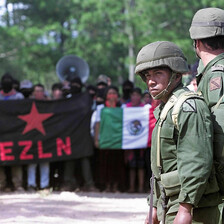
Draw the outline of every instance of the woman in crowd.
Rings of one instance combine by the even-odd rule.
[[[129,188],[128,192],[131,193],[135,192],[136,177],[138,177],[138,192],[140,193],[144,192],[144,188],[145,166],[145,149],[133,149],[129,150],[125,150],[125,162],[127,165],[129,172]],[[143,107],[144,105],[141,100],[142,98],[142,93],[140,88],[134,88],[131,93],[131,101],[124,106],[127,107]]]
[[[124,172],[124,159],[123,150],[102,149],[104,150],[99,150],[99,158],[98,156],[99,162],[99,184],[103,187],[106,192],[117,192],[122,189],[125,183],[124,184],[125,179]],[[97,109],[96,121],[95,130],[95,135],[94,137],[95,145],[98,149],[99,147],[99,142],[100,118],[101,110],[105,107],[115,108],[116,107],[120,107],[118,88],[114,86],[110,86],[105,90],[105,95],[104,104],[98,106]]]

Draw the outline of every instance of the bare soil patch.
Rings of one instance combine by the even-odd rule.
[[[69,223],[86,224],[94,223],[101,224],[101,223],[108,224],[131,224],[144,223],[144,220],[148,211],[148,208],[146,200],[147,194],[109,193],[87,193],[81,192],[77,193],[67,192],[53,192],[52,194],[46,195],[38,193],[20,193],[0,194],[0,224],[9,224],[13,223],[20,224],[49,224],[53,223],[71,224]]]

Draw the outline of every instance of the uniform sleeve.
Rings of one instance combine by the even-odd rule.
[[[157,181],[155,179],[154,184],[153,199],[153,207],[156,207],[157,209],[157,205],[159,200],[160,193],[159,192],[159,186]]]
[[[208,93],[207,92],[208,98],[208,102],[207,102],[210,108],[216,104],[222,96],[224,93],[224,88],[223,90],[224,82],[224,72],[219,71],[218,71],[211,72],[211,75],[209,77],[207,89]]]
[[[183,105],[179,113],[178,121],[179,123],[179,135],[177,145],[177,166],[180,180],[181,184],[181,190],[179,196],[179,202],[192,204],[193,206],[197,206],[198,202],[205,191],[206,185],[212,169],[213,156],[212,149],[213,131],[210,113],[204,101],[197,99],[188,99]]]
[[[159,187],[157,182],[154,180],[154,184],[153,199],[153,207],[157,208],[157,206],[159,198],[157,197],[158,193],[157,195],[156,190],[158,192]],[[150,203],[151,195],[150,193],[147,197],[147,203],[149,207],[150,205]]]
[[[214,159],[220,163],[220,162],[224,161],[224,117],[223,119],[224,111],[224,83],[224,71],[222,72],[213,72],[215,75],[213,79],[213,76],[210,80],[209,85],[213,89],[209,89],[209,99],[208,97],[210,108],[211,106],[213,124],[214,134],[214,145],[213,143],[214,149]],[[217,168],[219,169],[223,170],[223,168]],[[217,106],[217,102],[219,103]]]

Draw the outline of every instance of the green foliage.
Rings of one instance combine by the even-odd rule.
[[[129,66],[135,63],[135,58],[141,47],[153,41],[164,40],[172,41],[182,48],[190,64],[195,62],[196,58],[188,32],[193,15],[199,9],[205,7],[223,7],[222,0],[210,1],[208,0],[190,1],[162,0],[158,1],[154,0],[124,0],[118,1],[102,0],[7,0],[8,7],[13,5],[13,11],[5,11],[5,15],[2,16],[0,29],[1,33],[0,40],[0,75],[9,70],[18,80],[29,79],[35,83],[40,82],[49,88],[53,83],[58,81],[55,71],[55,67],[58,60],[63,56],[69,54],[74,54],[86,60],[90,67],[90,76],[87,83],[95,84],[96,77],[100,74],[106,74],[110,76],[114,84],[120,85],[122,81],[129,77]],[[143,89],[147,87],[136,77],[135,84]],[[134,55],[129,54],[133,51]]]

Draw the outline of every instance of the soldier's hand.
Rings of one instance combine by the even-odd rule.
[[[174,223],[172,224],[191,224],[192,222],[192,214],[191,216],[192,205],[185,203],[181,203],[179,207],[179,208],[178,212],[174,220]]]
[[[155,208],[153,208],[152,220],[152,224],[159,224],[159,222],[157,216],[157,209]],[[147,214],[145,221],[145,223],[143,224],[149,224],[150,223],[149,220],[149,214]]]

